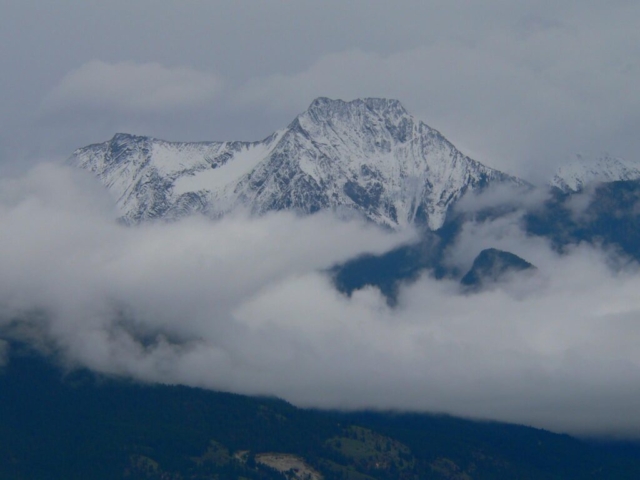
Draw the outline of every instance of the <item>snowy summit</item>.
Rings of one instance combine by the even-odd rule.
[[[179,143],[117,133],[110,141],[78,149],[71,158],[70,163],[94,173],[114,196],[125,220],[132,223],[155,218],[173,219],[197,212],[216,218],[238,207],[247,208],[255,214],[287,209],[308,213],[326,209],[355,211],[378,224],[394,228],[417,224],[436,229],[441,226],[450,207],[466,192],[502,182],[521,184],[520,180],[474,161],[460,152],[436,130],[411,116],[397,100],[370,98],[347,101],[318,98],[287,127],[258,142],[225,142]]]
[[[640,162],[634,162],[622,158],[605,155],[594,157],[577,154],[573,160],[565,165],[561,166],[549,183],[551,186],[556,187],[566,192],[576,192],[581,190],[588,185],[593,183],[610,182],[624,180],[633,180],[640,179]]]

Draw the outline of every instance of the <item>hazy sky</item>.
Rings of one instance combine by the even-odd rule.
[[[445,134],[466,153],[486,163],[535,180],[544,179],[558,162],[575,152],[605,152],[634,159],[640,147],[636,126],[640,118],[640,29],[640,3],[632,1],[556,0],[529,2],[507,0],[355,1],[191,1],[185,2],[153,0],[71,1],[0,0],[0,55],[3,73],[0,77],[0,149],[3,165],[17,168],[36,159],[68,156],[75,148],[110,138],[118,130],[176,140],[259,139],[286,125],[317,96],[350,99],[369,95],[399,98],[408,110]]]
[[[582,245],[559,257],[544,240],[528,237],[519,229],[518,212],[488,224],[469,223],[447,257],[464,271],[483,247],[498,247],[515,253],[538,266],[536,275],[519,277],[478,295],[462,295],[455,280],[436,282],[427,275],[401,290],[398,305],[392,310],[378,290],[368,287],[349,298],[336,292],[326,269],[363,252],[382,252],[412,239],[415,232],[391,233],[354,221],[345,224],[328,213],[305,218],[282,212],[255,219],[236,214],[215,222],[199,218],[129,228],[118,224],[111,198],[86,175],[55,164],[80,146],[107,140],[119,130],[174,140],[257,140],[286,125],[318,96],[348,99],[366,96],[393,97],[476,159],[536,181],[547,178],[558,162],[575,152],[601,152],[635,159],[640,146],[637,124],[640,119],[640,3],[629,1],[338,1],[61,1],[0,0],[0,329],[57,352],[63,361],[138,379],[279,396],[301,405],[356,408],[369,407],[423,410],[510,421],[577,433],[640,434],[639,272],[635,263],[612,271],[613,253]],[[472,209],[514,195],[498,190],[460,204]],[[522,207],[542,200],[537,193],[517,199]],[[0,363],[7,347],[0,339]]]

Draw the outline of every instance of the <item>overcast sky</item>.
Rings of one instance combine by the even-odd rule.
[[[110,138],[118,130],[175,140],[257,140],[286,125],[318,95],[346,99],[367,96],[398,97],[410,111],[444,134],[465,152],[482,162],[534,180],[545,179],[556,164],[575,152],[612,154],[634,159],[640,147],[636,126],[640,118],[640,28],[640,3],[632,1],[556,0],[529,2],[506,0],[327,1],[206,1],[112,0],[108,2],[80,1],[0,0],[0,55],[3,73],[0,77],[0,153],[3,167],[19,168],[41,158],[67,157],[75,148]]]

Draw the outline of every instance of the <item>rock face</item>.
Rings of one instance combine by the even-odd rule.
[[[636,162],[617,157],[606,155],[595,157],[584,156],[579,154],[570,162],[558,168],[556,173],[549,183],[551,186],[556,187],[565,192],[574,192],[579,191],[588,185],[594,183],[600,183],[627,180],[635,180],[640,179],[640,162]]]
[[[536,268],[535,266],[518,256],[512,253],[496,249],[485,249],[476,257],[471,268],[461,280],[461,284],[468,290],[474,291],[499,281],[507,274]]]
[[[71,156],[70,163],[94,173],[113,194],[126,222],[133,223],[156,218],[175,219],[197,211],[215,218],[237,208],[245,208],[256,214],[277,210],[293,210],[308,214],[325,209],[357,213],[378,224],[393,228],[400,228],[415,224],[437,229],[442,225],[448,210],[467,191],[502,182],[520,184],[525,182],[474,161],[460,152],[437,131],[411,116],[398,101],[374,98],[360,99],[349,102],[318,98],[286,128],[258,142],[228,142],[178,143],[118,133],[109,141],[79,149]]]

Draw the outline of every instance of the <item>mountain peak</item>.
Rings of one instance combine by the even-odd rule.
[[[340,99],[332,99],[325,97],[317,97],[310,105],[306,112],[323,117],[344,114],[348,112],[358,112],[363,113],[367,111],[383,116],[388,115],[408,115],[407,111],[399,100],[382,98],[361,98],[349,101],[345,101]]]
[[[148,140],[152,140],[150,137],[142,136],[126,133],[119,132],[114,134],[114,135],[109,142],[111,144],[121,144],[119,145],[136,143],[142,141]]]
[[[348,151],[364,151],[369,159],[383,153],[388,153],[395,145],[402,144],[427,132],[434,133],[435,131],[410,115],[398,100],[379,98],[365,98],[348,101],[330,99],[325,97],[319,97],[313,101],[308,109],[297,117],[292,126],[296,130],[300,130],[306,135],[339,148],[348,150],[340,153],[341,158],[348,161]],[[345,146],[351,143],[351,147]]]
[[[576,154],[570,161],[559,167],[549,184],[564,191],[577,191],[581,190],[588,185],[594,183],[609,182],[623,180],[634,180],[640,178],[640,162],[631,161],[621,158],[612,156],[608,154],[594,155]]]

